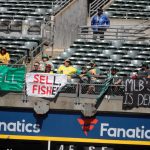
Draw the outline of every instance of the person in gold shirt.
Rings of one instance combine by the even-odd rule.
[[[68,78],[72,78],[70,77],[75,74],[77,71],[77,69],[73,67],[71,61],[68,59],[67,58],[64,62],[64,65],[62,65],[58,68],[57,73],[59,74],[63,74],[67,75]]]
[[[10,55],[9,54],[6,50],[6,48],[2,48],[0,52],[0,63],[5,64],[9,64],[10,59]]]

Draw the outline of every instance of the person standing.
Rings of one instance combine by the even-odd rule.
[[[110,25],[110,21],[108,17],[109,16],[107,16],[103,13],[103,9],[99,8],[97,11],[97,15],[94,16],[91,21],[91,25],[93,30],[93,38],[96,39],[97,39],[97,35],[99,34],[100,35],[100,39],[103,40],[104,38],[104,33],[107,29],[107,27],[108,29]]]

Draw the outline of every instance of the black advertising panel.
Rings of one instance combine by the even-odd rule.
[[[46,141],[40,141],[24,140],[15,140],[5,139],[7,140],[3,139],[0,139],[0,150],[47,150],[48,148],[48,142]]]

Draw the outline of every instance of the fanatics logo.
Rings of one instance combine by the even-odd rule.
[[[85,119],[78,118],[77,120],[79,124],[80,124],[85,135],[87,136],[89,131],[93,130],[94,126],[98,123],[98,119],[92,118],[88,119],[90,118],[83,118]]]

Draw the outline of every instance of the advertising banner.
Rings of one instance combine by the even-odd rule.
[[[21,92],[23,90],[24,86],[24,80],[26,71],[24,66],[20,67],[11,67],[3,65],[1,65],[0,68],[0,91],[10,91]]]
[[[123,109],[138,107],[145,107],[150,108],[150,79],[143,78],[139,79],[134,79],[126,78],[125,81],[125,91],[123,99]]]
[[[16,139],[39,140],[51,141],[74,142],[97,143],[122,144],[145,145],[150,145],[150,117],[131,116],[123,115],[98,114],[95,118],[84,118],[81,114],[57,112],[47,114],[47,116],[36,116],[33,112],[13,111],[4,111],[0,110],[0,138],[7,139]]]
[[[26,76],[27,93],[28,96],[43,97],[54,98],[61,89],[63,87],[67,84],[67,76],[62,74],[56,74],[40,73],[27,73]]]

